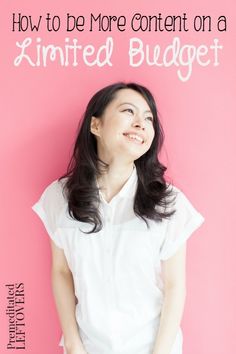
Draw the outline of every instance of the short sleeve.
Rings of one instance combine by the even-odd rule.
[[[57,231],[58,220],[60,215],[61,214],[66,202],[63,193],[62,184],[60,181],[56,180],[49,185],[44,191],[39,199],[32,207],[33,211],[37,214],[43,223],[47,232],[50,237],[55,243],[59,248],[63,249],[63,244],[60,238],[60,234]]]
[[[177,251],[192,234],[198,228],[202,225],[205,219],[201,213],[197,210],[195,208],[186,196],[181,190],[174,186],[174,190],[176,194],[176,197],[174,203],[174,209],[177,211],[167,220],[167,226],[166,228],[164,240],[161,246],[160,253],[160,260],[166,260],[175,254]]]

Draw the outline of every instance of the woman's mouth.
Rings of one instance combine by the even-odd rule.
[[[144,139],[139,135],[134,133],[124,133],[123,135],[125,136],[130,140],[135,142],[139,144],[143,144],[144,143]]]

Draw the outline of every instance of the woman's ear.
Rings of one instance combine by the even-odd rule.
[[[91,133],[97,136],[100,136],[100,118],[95,118],[97,117],[92,116],[90,127],[90,129]]]

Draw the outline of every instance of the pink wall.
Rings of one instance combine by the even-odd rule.
[[[78,122],[88,100],[97,89],[118,80],[137,81],[149,87],[156,97],[166,137],[162,160],[168,167],[167,176],[185,191],[193,203],[205,217],[205,222],[188,244],[187,288],[188,293],[183,321],[184,341],[184,353],[199,354],[232,354],[236,352],[235,336],[233,332],[236,312],[235,293],[235,283],[232,270],[236,268],[235,253],[235,240],[233,236],[234,203],[236,172],[233,151],[235,151],[235,47],[235,6],[233,1],[216,2],[199,0],[190,2],[185,0],[179,2],[163,1],[128,1],[115,2],[100,1],[96,3],[91,1],[49,2],[44,0],[37,2],[23,0],[19,2],[5,2],[1,15],[1,55],[0,59],[1,81],[1,147],[2,169],[1,173],[2,219],[2,231],[0,295],[0,317],[1,328],[0,351],[4,354],[9,352],[6,348],[8,340],[7,291],[6,284],[23,282],[25,297],[24,309],[26,328],[26,354],[42,354],[61,353],[58,343],[61,333],[50,284],[50,246],[45,230],[31,208],[46,185],[64,172],[69,158]],[[56,33],[48,33],[44,28],[37,32],[12,32],[12,12],[35,16],[44,15],[49,12],[64,19],[67,12],[89,17],[90,12],[125,16],[129,19],[135,11],[150,15],[159,14],[170,15],[187,13],[189,21],[197,15],[211,15],[214,21],[221,15],[227,16],[227,31],[220,33],[213,28],[211,32],[161,33],[136,33],[127,30],[119,33],[115,30],[108,33],[75,32],[67,33],[62,29]],[[138,37],[150,44],[159,44],[164,47],[171,43],[174,36],[178,36],[182,42],[198,46],[202,44],[211,45],[215,37],[223,47],[219,54],[220,66],[201,66],[194,62],[191,78],[183,83],[177,75],[177,66],[168,68],[143,65],[138,68],[130,67],[128,60],[128,42],[131,37]],[[19,67],[14,66],[14,60],[20,52],[14,43],[30,36],[34,42],[39,36],[44,44],[62,45],[65,37],[76,38],[83,44],[91,43],[96,47],[102,45],[108,36],[112,36],[115,45],[112,57],[113,66],[89,67],[81,62],[77,67],[64,67],[52,62],[46,67],[33,67],[25,60]],[[29,52],[34,58],[33,47]]]

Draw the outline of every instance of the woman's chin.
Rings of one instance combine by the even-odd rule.
[[[126,145],[124,148],[124,152],[133,156],[137,158],[136,159],[140,157],[147,152],[148,148],[147,147],[144,143],[142,144],[133,143],[133,144]]]
[[[144,152],[144,150],[142,151],[138,151],[138,149],[124,149],[122,152],[122,156],[124,156],[130,160],[134,161],[138,159],[146,153],[146,149]]]
[[[124,161],[124,163],[131,162],[132,162],[138,159],[145,154],[148,150],[147,146],[140,145],[136,144],[122,144],[122,145],[110,147],[109,151],[108,152],[107,150],[105,154],[99,154],[102,160],[107,162],[116,160],[117,161],[119,160],[120,162]]]

